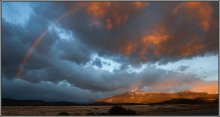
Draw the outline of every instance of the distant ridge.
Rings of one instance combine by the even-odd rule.
[[[6,98],[2,98],[2,106],[70,106],[79,105],[83,105],[78,103],[72,102],[62,102],[64,101],[56,102],[48,102],[40,100],[22,100],[12,99]]]
[[[172,100],[175,102],[174,99],[177,102],[181,103],[181,99],[183,101],[196,100],[200,100],[200,102],[217,100],[218,98],[218,94],[210,94],[203,92],[195,92],[188,90],[183,91],[179,92],[171,93],[150,92],[144,92],[136,89],[125,93],[110,97],[99,99],[97,99],[97,102],[114,103],[130,103],[143,104],[147,104],[164,102]],[[136,91],[138,92],[135,92]]]

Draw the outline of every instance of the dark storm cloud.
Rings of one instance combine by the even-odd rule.
[[[32,14],[30,19],[26,26],[25,27],[6,22],[3,17],[2,24],[2,32],[3,30],[2,37],[2,61],[3,75],[6,75],[7,77],[12,78],[15,73],[25,54],[30,47],[33,42],[42,31],[48,24],[45,20],[41,20],[39,16],[36,14]],[[43,48],[38,50],[34,50],[33,55],[36,57],[30,58],[30,62],[34,64],[29,64],[30,68],[45,67],[46,64],[44,64],[46,59],[42,61],[44,52],[46,52],[50,47],[51,42],[50,44],[51,39],[49,37],[48,40],[48,46],[46,42],[41,44],[45,46]],[[13,74],[10,76],[7,76],[9,71]],[[49,18],[45,16],[45,19]]]
[[[104,2],[98,3],[100,2],[92,4],[94,3],[82,4],[84,5],[79,11],[63,20],[62,23],[67,29],[73,30],[77,37],[78,36],[80,40],[92,48],[93,48],[101,55],[113,56],[118,54],[122,54],[119,52],[127,51],[120,47],[124,45],[129,41],[131,42],[129,43],[136,43],[133,41],[139,35],[143,32],[143,27],[150,24],[141,24],[136,22],[138,21],[133,20],[133,16],[134,17],[140,16],[140,22],[143,22],[147,19],[143,18],[144,16],[138,15],[141,10],[148,6],[149,5],[145,5],[140,8],[136,7],[134,3],[129,3],[123,4],[123,7],[118,4],[119,3]],[[108,29],[106,26],[107,24],[106,20],[111,20],[111,22],[116,22],[112,24],[112,28]],[[103,13],[97,13],[97,15],[95,9],[92,8],[95,7],[95,6],[99,8],[97,10],[104,10]],[[123,11],[124,10],[128,9],[129,8],[129,12],[125,11]],[[72,3],[75,4],[81,4],[83,3]],[[137,30],[134,33],[133,29]],[[123,12],[119,12],[122,8],[123,10],[121,11]],[[133,26],[132,29],[129,27]],[[145,2],[144,4],[149,4]],[[120,23],[115,23],[118,21]],[[116,10],[116,12],[113,11]],[[73,19],[75,20],[70,20]],[[135,28],[138,27],[140,28]]]
[[[11,78],[15,77],[15,74],[17,69],[25,55],[39,35],[46,29],[64,12],[62,6],[63,5],[55,5],[48,3],[40,4],[33,7],[33,12],[30,16],[29,20],[23,26],[10,23],[2,19],[2,63],[3,75],[7,75],[7,78]],[[33,51],[28,61],[25,65],[25,71],[32,69],[42,69],[48,66],[50,66],[56,53],[53,51],[59,49],[54,49],[56,45],[62,44],[63,46],[59,48],[62,52],[61,58],[66,59],[71,59],[71,61],[79,63],[82,61],[87,61],[89,56],[88,49],[86,49],[78,43],[74,45],[74,43],[64,44],[61,43],[57,44],[59,40],[58,34],[53,30],[48,32],[42,41],[37,46]],[[54,13],[54,9],[57,11]]]
[[[63,2],[59,2],[49,3],[43,2],[33,7],[33,12],[25,26],[16,25],[8,22],[2,19],[2,76],[6,78],[2,81],[3,87],[3,97],[28,98],[51,100],[61,99],[59,95],[64,95],[61,100],[75,100],[79,101],[86,100],[92,95],[91,99],[114,94],[118,92],[128,91],[132,87],[144,88],[147,91],[163,91],[189,89],[193,86],[186,85],[192,82],[202,81],[196,76],[183,74],[173,71],[168,71],[151,66],[148,67],[139,73],[132,72],[128,72],[129,65],[139,68],[140,64],[146,62],[153,63],[158,62],[163,64],[187,58],[212,54],[217,54],[218,48],[218,4],[214,4],[207,2],[199,3],[194,3],[197,9],[191,9],[191,4],[184,4],[184,2],[125,2]],[[20,79],[8,80],[15,78],[16,71],[26,53],[33,43],[47,27],[49,31],[39,44],[34,49],[29,59],[24,65],[24,70],[21,74]],[[91,66],[87,66],[87,63],[92,62],[92,66],[104,67],[101,65],[112,65],[97,58],[95,61],[91,61],[93,54],[113,60],[121,64],[120,68],[111,72],[103,70],[95,69]],[[61,88],[57,85],[64,80],[72,85],[70,88]],[[28,95],[32,90],[36,91],[36,94]],[[195,14],[189,14],[191,10],[196,10]],[[201,11],[207,11],[209,15],[204,15]],[[56,22],[58,18],[64,18],[58,22]],[[61,37],[68,35],[68,39]],[[158,85],[162,83],[163,89]],[[71,10],[75,12],[67,14]],[[187,69],[183,65],[182,70]],[[64,35],[63,32],[70,32]],[[168,81],[171,84],[167,85]],[[176,87],[181,84],[181,87]]]
[[[122,55],[131,63],[158,62],[164,64],[168,62],[176,61],[181,59],[194,57],[195,56],[203,56],[209,54],[217,54],[218,46],[218,11],[217,9],[218,5],[210,2],[174,2],[170,3],[158,2],[142,2],[148,5],[144,5],[139,7],[132,3],[126,4],[114,2],[100,2],[94,3],[83,4],[80,10],[68,18],[61,23],[67,28],[73,30],[80,39],[82,41],[93,48],[102,55],[114,56],[115,55]],[[108,19],[112,22],[122,21],[116,26],[113,22],[111,28],[106,27]],[[120,9],[127,9],[128,6],[130,11],[125,15]],[[105,10],[99,12],[95,10]],[[83,3],[72,3],[75,4],[81,4]],[[120,4],[124,4],[119,8]],[[206,14],[202,12],[206,10]]]
[[[218,13],[218,11],[212,9],[216,9],[217,6],[209,3],[203,2],[184,2],[182,3],[177,5],[171,9],[170,9],[169,13],[165,16],[165,20],[161,21],[158,27],[163,29],[161,31],[162,35],[156,34],[158,35],[154,37],[160,38],[161,36],[161,43],[158,44],[158,47],[155,49],[158,55],[155,59],[161,61],[161,63],[166,63],[169,61],[173,61],[181,59],[186,58],[197,56],[203,56],[209,54],[217,54],[218,50],[218,30],[219,30],[217,26],[218,24],[218,17],[216,17]],[[165,9],[163,6],[161,9]],[[204,23],[206,25],[200,25]],[[164,39],[163,41],[163,37],[164,35]],[[207,12],[202,12],[205,11]]]
[[[35,40],[51,23],[55,21],[61,16],[76,6],[80,6],[77,10],[56,24],[65,30],[71,30],[77,39],[76,39],[67,43],[57,42],[58,37],[56,32],[50,31],[37,46],[26,64],[27,68],[42,68],[51,64],[50,62],[53,58],[50,59],[51,54],[55,54],[54,50],[60,51],[59,55],[60,58],[81,64],[85,64],[89,59],[92,52],[96,52],[100,55],[109,57],[116,56],[120,56],[120,62],[126,64],[149,62],[153,62],[166,63],[170,61],[175,61],[186,58],[197,56],[201,56],[209,54],[216,54],[218,49],[218,15],[217,4],[206,2],[192,2],[187,3],[181,2],[165,3],[161,2],[131,2],[127,3],[119,2],[72,2],[67,4],[63,3],[46,3],[35,6],[29,20],[24,28],[8,23],[3,20],[3,65],[10,61],[16,62],[11,68],[15,71],[14,67],[18,66],[19,62]],[[15,46],[12,48],[19,48],[10,50],[5,54],[4,54],[9,46]],[[192,10],[198,10],[191,14]],[[209,13],[202,13],[203,10]],[[57,12],[52,12],[54,8]],[[112,25],[110,29],[107,25]],[[124,11],[125,9],[129,9],[129,11]],[[36,64],[36,63],[44,62],[41,64]],[[196,6],[192,8],[189,6]],[[19,52],[20,54],[16,56]]]
[[[91,54],[91,50],[84,45],[77,41],[79,40],[75,39],[74,40],[66,42],[64,41],[58,41],[58,42],[55,46],[57,47],[56,50],[57,51],[61,50],[62,51],[60,55],[60,58],[63,59],[80,64],[84,64],[89,61],[89,57]]]
[[[19,65],[21,60],[24,55],[24,51],[25,49],[22,43],[15,35],[17,34],[13,31],[16,30],[19,32],[17,33],[22,33],[20,29],[22,29],[22,27],[17,27],[8,23],[3,20],[2,23],[2,44],[1,48],[2,52],[2,67],[3,75],[8,75],[10,79],[12,76],[13,78],[14,73],[16,73],[16,65]],[[12,49],[13,47],[15,49]],[[10,47],[11,49],[9,49]],[[11,39],[8,39],[9,38]]]
[[[65,101],[80,102],[93,101],[96,99],[94,98],[100,97],[99,94],[95,94],[91,95],[92,93],[85,90],[82,90],[78,88],[74,87],[68,87],[58,86],[54,84],[47,82],[35,83],[33,84],[29,82],[18,79],[16,80],[10,80],[3,78],[2,81],[4,82],[2,86],[2,92],[3,98],[8,98],[23,99],[32,100],[30,99],[36,100],[55,101]],[[34,90],[34,94],[33,92]],[[62,94],[62,98],[61,96]]]

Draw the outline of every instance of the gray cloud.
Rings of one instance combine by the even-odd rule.
[[[29,82],[22,80],[19,79],[15,80],[10,80],[3,78],[2,81],[3,83],[2,88],[2,92],[3,98],[7,98],[24,99],[42,100],[49,101],[64,101],[81,102],[94,101],[97,97],[101,97],[100,94],[94,93],[92,93],[88,91],[80,89],[76,87],[68,87],[58,86],[54,84],[49,82],[45,82],[35,83],[33,84]],[[33,92],[34,90],[34,94]],[[62,94],[62,98],[61,96]]]
[[[101,73],[90,68],[84,69],[76,69],[71,71],[75,73],[70,73],[66,71],[64,73],[60,71],[53,71],[58,68],[55,68],[51,71],[43,72],[40,73],[40,71],[31,73],[31,79],[25,78],[25,80],[19,79],[9,80],[3,77],[2,84],[3,84],[2,89],[3,97],[8,97],[22,99],[39,99],[53,101],[58,101],[62,100],[71,101],[84,102],[89,101],[93,101],[98,98],[106,97],[114,95],[120,93],[128,91],[132,88],[136,87],[142,89],[146,91],[179,91],[183,90],[192,89],[193,83],[202,82],[206,82],[193,75],[185,75],[177,72],[162,70],[164,69],[158,69],[155,67],[150,67],[143,70],[140,74],[135,73],[131,73],[123,72],[119,71],[114,73],[105,72]],[[66,81],[72,85],[64,88],[58,84],[63,81]],[[39,80],[39,82],[28,82],[24,80],[32,81],[33,80]],[[31,92],[34,90],[35,92],[32,96]],[[61,78],[55,82],[57,77]],[[43,73],[51,74],[47,76]],[[47,80],[48,77],[53,77]],[[42,77],[45,79],[38,79]],[[62,97],[58,96],[62,94]],[[38,73],[40,76],[38,77]]]

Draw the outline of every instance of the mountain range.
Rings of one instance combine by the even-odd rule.
[[[210,102],[218,100],[218,94],[210,94],[203,92],[195,92],[188,90],[179,92],[171,93],[152,92],[144,92],[140,90],[131,90],[131,91],[118,95],[110,97],[99,99],[98,98],[97,102],[114,103],[123,103],[142,104],[146,104],[159,103],[168,101],[173,100],[199,100],[203,101]]]

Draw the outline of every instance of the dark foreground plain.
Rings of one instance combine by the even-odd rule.
[[[27,115],[25,116],[34,115],[109,115],[109,111],[112,107],[111,105],[108,105],[104,106],[2,106],[2,115]],[[218,115],[218,103],[214,103],[210,104],[176,104],[150,105],[122,105],[123,108],[130,110],[135,111],[135,115]]]

